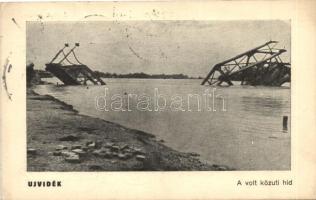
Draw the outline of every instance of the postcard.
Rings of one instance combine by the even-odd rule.
[[[57,2],[35,3],[2,3],[0,9],[0,53],[2,79],[1,104],[1,185],[2,199],[281,199],[316,198],[315,116],[316,106],[314,82],[315,72],[315,3],[311,1],[236,1],[130,2]]]

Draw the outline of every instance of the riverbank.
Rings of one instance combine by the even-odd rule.
[[[127,128],[120,125],[80,114],[69,105],[49,95],[38,95],[32,90],[28,88],[27,93],[27,170],[30,171],[153,171],[206,170],[232,170],[228,167],[219,165],[211,165],[200,160],[198,154],[179,152],[170,148],[163,144],[163,141],[157,141],[155,137],[151,134],[136,130]]]

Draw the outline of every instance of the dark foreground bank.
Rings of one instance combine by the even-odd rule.
[[[191,153],[184,153],[176,151],[164,145],[161,141],[157,141],[153,135],[140,131],[127,128],[120,125],[102,120],[97,118],[81,115],[70,106],[48,95],[42,96],[35,93],[30,89],[27,90],[27,170],[30,171],[155,171],[160,170],[167,171],[190,170],[232,170],[226,166],[216,165],[211,165],[200,160],[197,154]]]

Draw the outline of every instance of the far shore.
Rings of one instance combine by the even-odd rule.
[[[234,170],[226,166],[215,164],[210,164],[200,159],[198,154],[191,152],[179,152],[163,144],[163,141],[158,141],[154,135],[137,130],[127,128],[118,124],[92,117],[79,114],[73,107],[49,95],[37,95],[31,88],[27,88],[27,170],[30,171],[204,171],[227,170]]]

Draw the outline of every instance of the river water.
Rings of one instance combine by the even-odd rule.
[[[154,134],[159,139],[164,140],[166,145],[183,152],[195,152],[200,154],[202,159],[212,164],[221,164],[230,166],[238,170],[290,170],[291,158],[290,121],[290,86],[276,87],[259,87],[234,85],[230,87],[222,87],[200,86],[201,80],[149,79],[105,79],[106,86],[68,86],[62,87],[54,85],[41,85],[34,90],[41,94],[49,94],[71,105],[82,114],[100,118],[132,128]],[[287,130],[282,127],[282,116],[289,116],[289,124]],[[56,79],[46,79],[52,82],[56,83]],[[158,106],[166,109],[157,111]]]

